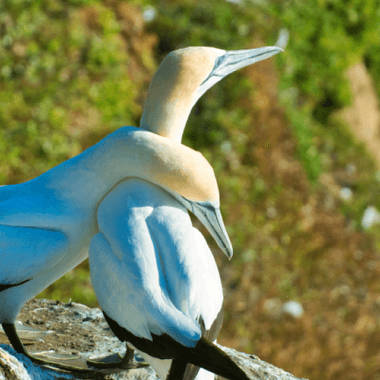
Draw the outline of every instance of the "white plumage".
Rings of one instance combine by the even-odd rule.
[[[143,178],[166,189],[197,215],[201,213],[200,218],[228,255],[232,255],[232,249],[220,215],[218,187],[212,168],[201,154],[170,139],[133,127],[125,127],[118,130],[81,154],[61,164],[38,177],[22,184],[0,187],[0,320],[7,335],[16,350],[29,356],[18,337],[13,323],[23,304],[87,257],[90,240],[98,232],[96,220],[96,209],[107,192],[125,178],[132,177]],[[203,183],[196,182],[200,172],[207,173],[207,181]]]
[[[148,184],[139,184],[128,180],[116,186],[101,203],[98,212],[99,234],[93,238],[90,250],[90,264],[93,286],[110,327],[119,338],[128,342],[129,347],[139,349],[156,370],[162,380],[192,379],[196,376],[186,365],[191,362],[228,378],[247,379],[246,375],[230,359],[214,346],[206,342],[202,335],[214,341],[220,328],[222,293],[219,275],[210,251],[202,236],[193,227],[185,209],[162,191]],[[191,47],[172,52],[164,59],[151,82],[140,127],[180,142],[189,114],[193,106],[205,91],[231,72],[277,53],[282,49],[271,47],[232,52],[206,47]],[[200,184],[209,180],[204,172],[199,171],[195,181]],[[213,377],[203,369],[198,375],[199,380]],[[207,219],[198,213],[199,219],[206,225]],[[215,221],[208,220],[213,226]],[[171,194],[178,199],[175,193]]]
[[[196,101],[211,87],[226,75],[240,68],[269,57],[279,52],[281,48],[269,47],[232,52],[206,47],[192,47],[172,52],[164,59],[150,85],[147,99],[140,125],[142,129],[131,127],[121,128],[81,154],[61,164],[38,177],[25,183],[0,187],[0,289],[0,322],[16,350],[30,357],[20,341],[14,328],[14,321],[23,304],[86,258],[89,242],[98,231],[96,220],[96,210],[105,195],[126,178],[136,177],[162,187],[187,209],[193,212],[206,227],[228,257],[232,257],[232,248],[220,214],[218,186],[212,168],[201,154],[180,144],[181,137],[189,114]]]
[[[209,331],[215,323],[219,324],[208,339],[215,340],[221,324],[221,312],[223,299],[222,288],[218,270],[212,254],[202,234],[192,226],[191,220],[185,208],[165,191],[145,181],[131,179],[123,181],[106,196],[99,207],[97,217],[100,232],[91,241],[89,257],[92,283],[100,305],[105,314],[123,328],[138,338],[144,338],[154,343],[161,335],[166,334],[185,347],[195,347],[202,335]],[[162,379],[166,379],[172,360],[159,360],[142,352],[142,356],[151,364]],[[213,378],[213,374],[203,370],[196,379]],[[120,333],[114,332],[120,337]]]

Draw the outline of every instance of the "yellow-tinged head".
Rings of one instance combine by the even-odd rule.
[[[267,47],[255,49],[232,51],[226,51],[210,47],[190,47],[176,50],[168,54],[162,62],[154,76],[148,90],[148,94],[142,118],[140,124],[141,128],[176,140],[181,141],[183,131],[190,112],[195,103],[207,90],[224,77],[240,68],[267,58],[283,50],[277,47]]]
[[[190,111],[198,99],[211,87],[225,76],[243,67],[271,56],[283,50],[277,47],[267,47],[255,49],[236,51],[228,51],[207,47],[189,47],[171,52],[163,61],[154,76],[150,85],[143,115],[140,124],[141,128],[154,133],[147,142],[145,148],[141,149],[142,138],[140,144],[139,151],[142,155],[139,162],[146,162],[143,166],[146,170],[147,178],[141,177],[157,184],[165,188],[175,197],[197,216],[210,232],[228,257],[232,257],[232,246],[225,229],[219,207],[219,192],[213,169],[201,154],[180,144],[182,136]]]

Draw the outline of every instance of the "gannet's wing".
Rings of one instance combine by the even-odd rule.
[[[156,208],[146,220],[152,238],[156,243],[160,257],[171,300],[176,307],[198,323],[202,331],[202,336],[213,342],[217,337],[223,321],[223,294],[219,272],[212,254],[202,234],[192,226],[191,220],[187,212],[180,207],[174,207],[169,202]],[[184,372],[184,379],[213,379],[215,375],[195,365],[188,363]],[[157,372],[165,364],[154,358],[146,358]]]
[[[50,270],[52,266],[58,263],[68,250],[68,240],[62,232],[35,228],[9,226],[0,224],[0,291],[9,287],[9,285],[17,285],[33,278],[37,275],[41,275]]]
[[[166,334],[181,344],[193,347],[201,337],[201,331],[196,322],[176,308],[170,299],[158,255],[156,253],[155,243],[150,236],[143,213],[150,210],[146,208],[131,208],[118,213],[119,209],[116,203],[113,212],[105,212],[101,218],[98,212],[99,228],[101,232],[92,239],[89,250],[91,279],[100,305],[105,314],[113,320],[117,321],[118,325],[136,337],[152,340],[152,334],[159,336]]]
[[[170,299],[176,307],[194,320],[203,322],[205,329],[209,330],[217,315],[221,311],[223,300],[223,294],[219,272],[212,254],[202,234],[194,227],[188,214],[182,207],[175,207],[168,202],[156,208],[146,220],[152,240],[155,241]]]

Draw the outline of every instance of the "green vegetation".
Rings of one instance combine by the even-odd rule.
[[[1,37],[0,52],[1,60],[0,135],[0,179],[3,184],[19,182],[32,178],[65,160],[74,156],[106,134],[123,124],[136,122],[141,111],[136,101],[141,82],[132,79],[128,71],[128,55],[125,44],[120,35],[121,27],[113,10],[99,2],[94,2],[91,8],[77,7],[80,2],[69,2],[75,5],[67,7],[66,2],[54,1],[8,1],[1,13]],[[96,136],[86,141],[88,134]]]
[[[323,169],[321,165],[321,160],[315,145],[312,140],[317,133],[313,131],[318,123],[324,125],[328,124],[329,116],[336,110],[351,103],[349,85],[343,76],[346,69],[366,56],[371,62],[375,62],[378,45],[380,13],[377,1],[314,1],[307,3],[298,0],[294,2],[284,2],[274,7],[274,12],[281,20],[281,24],[290,31],[290,41],[285,54],[281,57],[283,70],[280,83],[281,99],[290,115],[295,133],[299,142],[299,154],[307,170],[308,175],[312,182],[316,180]]]
[[[368,232],[363,232],[360,223],[365,208],[372,204],[380,210],[379,170],[362,145],[356,142],[335,112],[351,103],[352,93],[343,73],[354,63],[364,60],[380,95],[380,8],[377,0],[336,0],[245,2],[238,4],[218,0],[135,1],[66,0],[13,0],[0,3],[0,184],[26,181],[80,152],[122,125],[138,125],[147,86],[157,65],[170,50],[191,45],[205,45],[230,50],[274,44],[281,29],[286,28],[290,37],[285,53],[231,75],[207,92],[193,109],[185,132],[184,143],[201,151],[213,166],[220,186],[222,210],[235,251],[235,258],[227,264],[212,240],[208,240],[216,255],[225,288],[226,316],[220,342],[255,354],[299,376],[314,379],[380,379],[378,296],[380,228],[375,226]],[[88,274],[88,263],[84,262],[39,295],[96,306]],[[279,303],[294,299],[303,305],[306,314],[298,320],[285,316],[276,316],[270,311],[268,299]],[[147,5],[155,7],[158,16],[145,26],[141,15]],[[342,201],[336,190],[348,186],[353,193],[352,201]]]

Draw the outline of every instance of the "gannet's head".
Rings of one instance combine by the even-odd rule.
[[[141,128],[168,137],[181,141],[183,131],[190,112],[197,100],[210,88],[216,83],[229,74],[241,68],[267,58],[283,50],[278,47],[265,47],[261,48],[235,51],[227,51],[209,47],[190,47],[176,50],[168,54],[162,62],[154,76],[149,87],[144,112],[140,124]]]

